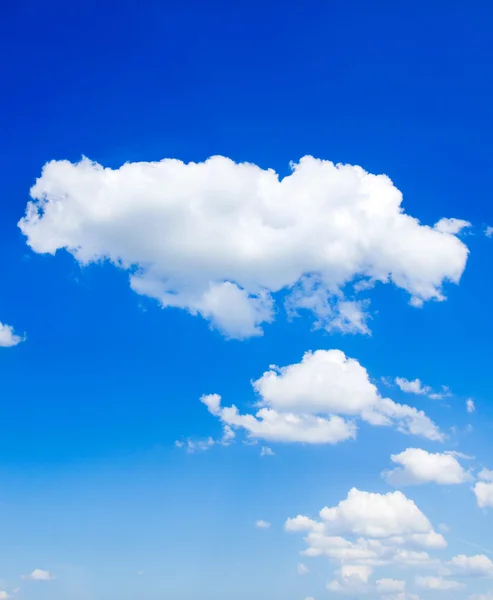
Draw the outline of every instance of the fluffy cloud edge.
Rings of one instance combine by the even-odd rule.
[[[369,333],[365,303],[355,296],[376,282],[391,283],[408,292],[415,307],[429,300],[444,300],[443,286],[447,282],[458,283],[467,263],[468,249],[457,236],[470,223],[460,219],[442,218],[431,228],[402,211],[402,195],[386,175],[374,175],[357,166],[338,164],[308,156],[291,165],[291,173],[282,179],[272,170],[214,155],[200,164],[167,158],[155,163],[127,163],[117,169],[106,168],[85,158],[75,164],[65,160],[47,162],[31,191],[31,199],[19,226],[34,252],[52,254],[65,248],[82,264],[107,261],[129,272],[131,287],[138,293],[156,299],[164,307],[176,307],[203,317],[228,337],[241,339],[262,334],[262,325],[275,319],[275,293],[289,291],[289,311],[309,310],[320,327],[351,333]],[[342,291],[353,286],[348,297]]]

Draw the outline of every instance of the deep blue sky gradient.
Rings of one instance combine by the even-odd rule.
[[[25,600],[175,599],[296,600],[321,590],[326,578],[312,579],[313,593],[295,572],[299,542],[279,530],[285,517],[316,512],[324,505],[339,502],[353,485],[375,491],[387,489],[378,476],[391,455],[412,443],[398,433],[362,427],[358,440],[327,448],[279,447],[273,459],[260,459],[257,449],[240,444],[190,456],[172,446],[176,439],[217,435],[217,424],[197,400],[202,393],[221,392],[226,402],[249,406],[255,400],[249,383],[271,365],[298,362],[306,349],[339,348],[360,361],[375,379],[385,376],[419,377],[431,386],[449,385],[454,393],[448,407],[419,398],[415,401],[445,428],[454,425],[462,429],[449,443],[493,468],[491,381],[493,324],[491,316],[493,242],[481,234],[485,224],[492,224],[493,54],[493,6],[488,2],[280,2],[44,1],[3,5],[0,31],[2,209],[0,245],[0,319],[27,333],[27,342],[0,353],[2,388],[0,451],[0,577],[13,588],[16,577],[37,567],[51,569],[61,577],[47,584],[23,583]],[[51,159],[77,160],[83,155],[114,168],[127,161],[175,158],[198,161],[215,154],[274,168],[283,176],[303,154],[360,165],[374,173],[387,173],[403,193],[405,210],[428,225],[445,216],[468,219],[475,227],[464,239],[472,252],[461,285],[447,287],[448,301],[411,309],[404,294],[388,286],[375,290],[371,338],[334,335],[311,331],[309,318],[287,323],[283,315],[257,339],[229,343],[203,321],[176,310],[165,310],[129,290],[126,274],[104,264],[81,269],[69,255],[41,256],[31,253],[17,227],[42,164]],[[468,486],[448,496],[446,490],[413,489],[410,494],[434,522],[453,521],[455,536],[488,545],[493,536],[493,523],[476,508]],[[260,533],[251,526],[259,517],[273,522],[277,529]],[[467,416],[463,404],[468,396],[474,397],[479,414]],[[469,505],[474,519],[460,508]],[[462,431],[471,423],[475,434]]]

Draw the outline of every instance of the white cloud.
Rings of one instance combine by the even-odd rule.
[[[484,594],[474,594],[469,596],[467,600],[493,600],[493,590],[492,592],[488,592]]]
[[[458,234],[465,228],[471,227],[471,223],[467,221],[455,218],[442,218],[435,224],[434,228],[439,231],[443,233],[454,234]]]
[[[484,231],[485,235],[488,237],[492,237],[493,235],[493,227],[489,226],[487,226]]]
[[[286,531],[293,532],[311,531],[316,532],[314,531],[324,532],[324,525],[320,523],[305,516],[299,515],[296,517],[287,519],[285,526]]]
[[[273,365],[252,385],[260,398],[256,414],[241,414],[236,406],[222,407],[220,395],[215,394],[203,395],[201,400],[212,414],[220,419],[224,425],[245,429],[251,437],[274,441],[301,442],[317,444],[333,444],[356,437],[357,427],[352,418],[359,418],[375,426],[394,426],[403,433],[422,436],[435,441],[442,441],[444,437],[435,424],[421,411],[409,406],[398,404],[387,398],[383,398],[369,378],[367,371],[357,360],[347,357],[339,350],[319,350],[305,353],[301,362],[281,368]]]
[[[493,482],[493,470],[490,470],[486,468],[484,468],[478,473],[478,478],[483,481],[489,482]]]
[[[459,451],[452,450],[454,451],[446,451],[445,454],[452,456],[456,458],[467,460],[474,460],[476,456],[468,455]]]
[[[401,377],[396,377],[394,381],[397,386],[404,392],[419,395],[425,395],[434,400],[442,399],[451,396],[450,389],[446,386],[442,386],[442,392],[434,392],[430,386],[426,385],[418,378],[411,380]]]
[[[228,425],[224,423],[222,430],[222,435],[220,439],[215,440],[214,438],[210,437],[204,440],[195,440],[189,439],[185,442],[181,441],[175,441],[175,446],[179,448],[185,448],[189,454],[208,450],[216,445],[229,446],[234,441],[236,434],[232,428]]]
[[[17,335],[14,331],[13,327],[5,324],[0,323],[0,347],[12,347],[17,345],[25,340],[25,337]]]
[[[471,413],[475,412],[476,409],[474,401],[470,398],[466,401],[466,408],[468,413]]]
[[[482,481],[478,481],[473,488],[474,493],[476,497],[478,506],[481,508],[489,507],[493,507],[493,483],[489,483]]]
[[[308,567],[304,564],[303,563],[299,563],[297,566],[297,573],[300,575],[304,575],[308,573],[309,571]]]
[[[465,587],[464,584],[451,580],[447,580],[441,577],[429,576],[425,577],[420,576],[416,577],[416,585],[423,589],[429,590],[440,591],[451,591],[463,589]]]
[[[273,450],[269,447],[265,446],[264,445],[261,449],[260,455],[263,457],[266,456],[274,456],[275,454]]]
[[[286,520],[285,527],[286,532],[303,534],[306,547],[302,554],[307,557],[325,557],[339,565],[337,576],[328,586],[332,593],[361,594],[373,591],[389,595],[403,593],[404,582],[387,579],[378,579],[376,585],[368,583],[369,577],[375,568],[390,565],[400,568],[431,569],[443,573],[443,563],[419,548],[424,547],[433,550],[443,549],[447,544],[442,535],[435,532],[430,522],[413,501],[398,491],[386,494],[370,493],[353,488],[346,498],[333,507],[321,509],[318,520],[302,515]],[[403,600],[409,600],[411,596],[407,595]]]
[[[423,384],[420,379],[410,380],[400,377],[396,377],[395,380],[396,385],[403,391],[408,393],[412,393],[420,395],[427,395],[431,391],[430,387]]]
[[[271,527],[271,523],[264,520],[257,520],[255,524],[256,527],[262,529],[267,529]]]
[[[388,482],[395,486],[422,484],[432,482],[443,485],[447,485],[460,484],[471,480],[471,475],[466,472],[452,453],[430,453],[422,449],[416,448],[409,448],[399,454],[395,455],[391,455],[391,460],[396,464],[400,466],[392,470],[384,471],[383,475]]]
[[[406,593],[406,583],[404,580],[386,579],[379,579],[373,585],[368,581],[373,572],[373,568],[362,565],[342,565],[338,572],[336,571],[337,578],[331,581],[326,587],[333,593],[356,596],[364,594],[373,593],[381,594],[381,600],[419,600],[418,595]],[[466,587],[459,583],[439,577],[428,576],[426,577],[416,577],[417,586],[430,590],[457,590]]]
[[[413,542],[417,545],[428,548],[439,549],[447,547],[447,543],[443,535],[438,533],[434,531],[430,531],[430,532],[422,534],[414,534],[409,538],[409,542]]]
[[[366,583],[368,582],[369,578],[373,572],[373,570],[371,567],[364,565],[342,565],[340,571],[340,576],[344,579],[349,579],[354,577]]]
[[[356,435],[356,426],[337,416],[333,416],[327,419],[310,415],[300,415],[292,413],[282,413],[266,408],[260,409],[255,416],[250,414],[242,415],[234,405],[230,407],[222,408],[218,414],[222,421],[232,427],[245,429],[252,437],[271,441],[286,442],[300,442],[318,444],[334,444],[349,439],[354,439]],[[200,400],[204,401],[204,397]]]
[[[343,564],[337,574],[339,578],[332,581],[327,585],[327,589],[334,593],[349,594],[361,594],[366,593],[369,589],[368,582],[369,578],[373,572],[372,568],[366,565],[351,565]]]
[[[438,559],[432,559],[428,552],[403,549],[396,552],[392,558],[392,562],[399,566],[419,568],[439,568],[441,564]],[[413,541],[412,538],[407,541],[408,546]]]
[[[274,319],[276,292],[287,289],[289,310],[310,309],[320,326],[347,331],[367,332],[365,305],[355,298],[364,281],[390,283],[408,292],[415,306],[429,300],[444,300],[443,284],[448,281],[458,283],[467,262],[468,248],[455,236],[467,223],[456,219],[440,219],[433,229],[403,212],[402,196],[387,176],[369,174],[360,167],[334,164],[307,156],[292,166],[292,173],[282,179],[272,170],[215,156],[202,163],[187,163],[168,158],[156,163],[127,163],[115,171],[84,159],[75,165],[65,161],[49,161],[31,191],[31,200],[19,225],[33,251],[52,254],[64,248],[82,264],[106,260],[129,273],[131,287],[138,293],[157,299],[163,307],[177,307],[202,316],[229,337],[242,338],[262,334],[262,324]],[[343,295],[348,285],[353,284],[353,291]]]
[[[10,596],[6,591],[0,591],[0,600],[7,600],[11,597]]]
[[[286,522],[286,529],[293,532],[305,530],[314,534],[324,533],[328,535],[347,534],[371,537],[376,539],[415,534],[425,534],[432,531],[431,524],[415,503],[399,491],[391,492],[385,494],[371,493],[353,488],[349,493],[346,499],[341,501],[337,506],[331,508],[325,507],[320,512],[321,521],[315,521],[301,515]],[[343,538],[337,537],[329,537],[330,545],[348,548],[354,545]],[[359,539],[360,548],[364,547]],[[378,543],[372,546],[377,547]]]
[[[376,587],[378,593],[386,594],[390,594],[397,593],[405,591],[405,581],[401,580],[387,579],[384,578],[376,581]]]
[[[54,577],[49,571],[41,569],[34,569],[30,574],[23,577],[25,579],[27,579],[39,581],[47,581],[53,579],[54,579]]]
[[[305,353],[301,362],[279,368],[274,365],[252,384],[265,402],[274,409],[283,410],[345,414],[355,416],[372,410],[379,400],[377,388],[370,382],[367,371],[357,360],[349,358],[340,350],[321,350]]]
[[[347,498],[339,503],[336,507],[322,509],[320,515],[327,530],[342,533],[349,533],[377,538],[382,538],[399,535],[419,533],[428,533],[431,529],[431,524],[415,503],[399,491],[382,494],[366,492],[353,488],[349,493]]]
[[[465,555],[459,555],[452,558],[447,564],[453,571],[455,573],[459,575],[474,577],[493,577],[493,563],[490,558],[484,555],[467,556]]]

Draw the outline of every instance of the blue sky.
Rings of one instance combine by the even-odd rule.
[[[384,2],[238,3],[88,2],[77,4],[52,1],[12,3],[2,11],[2,183],[0,322],[3,395],[0,444],[0,598],[31,600],[127,600],[135,599],[296,600],[350,597],[386,600],[493,599],[493,470],[490,386],[492,324],[490,309],[493,240],[484,233],[493,222],[490,140],[493,136],[491,8],[488,2]],[[340,554],[342,545],[358,555]]]

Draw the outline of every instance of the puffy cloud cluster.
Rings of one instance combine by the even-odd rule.
[[[405,593],[405,581],[379,578],[374,584],[370,580],[375,568],[391,565],[398,567],[428,568],[441,568],[441,562],[429,555],[428,550],[443,549],[447,544],[442,535],[435,532],[431,523],[414,502],[398,491],[385,494],[371,493],[353,488],[346,498],[333,507],[325,507],[320,511],[318,521],[302,515],[286,520],[285,530],[292,533],[303,533],[307,547],[302,553],[308,557],[324,556],[338,565],[335,579],[328,584],[329,591],[339,593],[360,595],[371,591],[402,600],[413,596]]]
[[[185,163],[170,158],[157,162],[127,163],[114,171],[84,158],[80,162],[54,161],[47,163],[31,191],[31,200],[19,225],[33,251],[52,254],[61,249],[69,251],[82,265],[106,260],[129,273],[131,289],[158,300],[163,307],[177,307],[202,316],[229,337],[242,338],[262,334],[262,324],[274,320],[276,292],[287,291],[289,311],[304,309],[311,311],[320,327],[352,332],[367,332],[365,305],[357,295],[377,282],[392,283],[408,293],[414,306],[421,306],[426,300],[444,300],[443,285],[448,281],[458,284],[466,264],[468,249],[456,236],[469,223],[458,219],[441,219],[433,228],[404,213],[401,193],[386,176],[369,174],[359,166],[340,165],[306,156],[291,166],[292,172],[282,179],[272,170],[216,156],[201,163]]]
[[[438,453],[431,453],[419,448],[409,448],[399,454],[391,455],[391,460],[399,466],[392,470],[384,471],[383,475],[388,482],[396,486],[423,484],[432,482],[443,485],[451,485],[464,483],[471,480],[472,476],[463,468],[457,459],[456,455],[452,452]]]
[[[415,580],[415,586],[428,591],[458,591],[465,587],[459,578],[493,578],[493,562],[485,555],[458,555],[448,560],[431,556],[429,552],[443,550],[448,546],[443,536],[435,531],[429,520],[412,500],[399,491],[382,494],[363,491],[353,488],[345,499],[335,506],[322,508],[316,520],[302,514],[288,519],[285,524],[285,530],[290,533],[303,533],[306,547],[302,554],[307,557],[325,557],[335,564],[334,579],[328,583],[328,589],[333,593],[358,596],[369,593],[381,595],[381,600],[418,600],[418,596],[408,592],[406,583],[403,579],[373,578],[375,570],[382,568],[403,568],[419,570]],[[451,576],[456,576],[460,581],[455,581]],[[428,574],[421,574],[424,569]]]
[[[204,395],[201,400],[208,408],[209,412],[220,419],[223,425],[235,429],[242,428],[253,438],[281,442],[302,442],[314,444],[333,444],[356,437],[357,429],[355,420],[359,419],[376,426],[393,426],[403,433],[417,435],[436,441],[443,441],[443,435],[425,413],[407,405],[398,404],[380,395],[375,385],[371,382],[367,371],[357,360],[347,357],[341,350],[320,350],[305,353],[301,362],[283,367],[273,366],[252,384],[259,397],[256,414],[241,414],[236,406],[223,407],[221,397],[217,394]]]
[[[315,520],[303,515],[288,519],[284,528],[290,532],[304,532],[308,548],[303,552],[307,556],[325,556],[342,564],[372,567],[393,562],[403,565],[429,563],[430,557],[424,549],[433,549],[446,547],[446,542],[442,535],[435,532],[430,522],[413,501],[399,491],[382,494],[366,492],[353,488],[349,493],[347,498],[334,507],[322,509],[319,514],[320,520]]]

